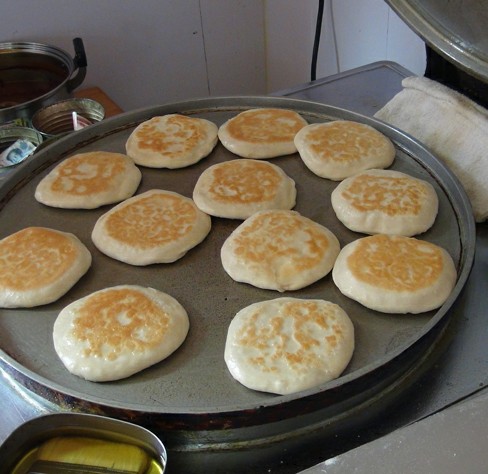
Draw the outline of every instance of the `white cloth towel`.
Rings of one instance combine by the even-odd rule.
[[[420,141],[454,173],[462,184],[471,202],[476,223],[488,219],[488,111],[463,95],[441,84],[426,78],[416,76],[405,78],[402,82],[403,89],[375,114],[375,117],[388,123],[404,131]]]

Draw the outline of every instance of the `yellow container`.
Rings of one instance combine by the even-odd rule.
[[[134,424],[98,415],[78,414],[54,414],[39,417],[26,422],[14,431],[0,447],[0,457],[4,471],[13,474],[21,474],[51,472],[55,467],[57,472],[71,472],[74,467],[80,472],[89,473],[102,472],[111,473],[163,474],[167,463],[167,454],[163,444],[151,431]]]

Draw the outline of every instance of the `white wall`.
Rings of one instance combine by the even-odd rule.
[[[72,53],[72,37],[79,36],[83,39],[88,60],[87,76],[82,87],[99,85],[125,110],[172,101],[212,95],[265,93],[265,66],[263,0],[257,0],[44,0],[0,0],[0,41],[34,41],[56,46]]]
[[[314,0],[297,1],[293,0],[265,0],[266,44],[267,66],[267,90],[270,92],[305,82],[310,80],[310,70],[312,49],[315,29],[318,2]]]
[[[209,95],[231,95],[264,94],[266,86],[265,35],[263,0],[200,0],[204,44],[207,67]]]
[[[88,59],[87,77],[81,87],[100,86],[125,110],[198,97],[229,95],[258,95],[287,88],[310,80],[310,66],[318,0],[24,0],[0,0],[0,41],[34,41],[56,46],[73,54],[72,39],[78,35],[83,39]],[[393,60],[419,74],[423,73],[425,57],[423,42],[410,31],[382,0],[326,0],[321,43],[316,77],[326,76],[378,60]]]
[[[317,69],[317,78],[324,77],[374,62],[387,60],[397,62],[417,75],[423,75],[425,68],[425,43],[405,25],[383,0],[326,0],[325,3]],[[268,66],[268,91],[281,90],[310,80],[310,69],[317,12],[319,2],[312,0],[297,1],[291,0],[267,0],[266,4]]]
[[[425,67],[425,49],[424,42],[406,26],[403,22],[388,6],[383,0],[329,0],[334,21],[339,59],[339,72],[376,61],[387,60],[398,62],[408,69],[417,74],[423,74]]]

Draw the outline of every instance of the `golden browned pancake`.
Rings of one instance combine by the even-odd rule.
[[[385,168],[391,165],[395,156],[395,149],[392,142],[385,135],[368,125],[352,121],[340,120],[331,122],[311,124],[299,131],[295,138],[295,144],[304,163],[312,172],[321,177],[333,180],[341,180],[366,169],[379,168]]]
[[[13,234],[0,241],[0,307],[12,308],[17,307],[31,307],[46,304],[55,301],[65,294],[86,272],[91,264],[91,255],[87,248],[72,234],[41,227],[29,227]]]
[[[389,170],[369,170],[350,177],[341,182],[331,194],[331,200],[332,206],[338,218],[345,226],[354,231],[370,234],[379,233],[410,236],[424,232],[433,225],[438,211],[438,197],[432,185],[426,181],[418,179],[397,171]]]
[[[53,328],[53,341],[56,352],[67,369],[73,374],[92,381],[107,381],[125,378],[166,358],[182,344],[188,332],[189,322],[185,309],[171,296],[158,290],[132,285],[120,285],[95,292],[70,304],[59,313]]]
[[[216,125],[208,120],[176,114],[169,114],[162,116],[154,117],[140,124],[131,134],[126,143],[127,154],[133,159],[135,163],[143,166],[155,168],[180,168],[188,166],[197,162],[208,155],[212,151],[218,140],[217,134],[218,130]]]
[[[133,197],[119,204],[100,217],[93,228],[92,239],[98,250],[113,258],[134,265],[146,265],[156,263],[169,263],[181,258],[186,252],[201,242],[209,233],[211,226],[211,221],[209,216],[198,209],[192,200],[174,192],[159,190],[151,190]]]
[[[59,164],[45,177],[41,180],[36,189],[35,194],[36,200],[48,206],[63,208],[75,208],[90,209],[124,200],[134,194],[141,180],[141,173],[132,160],[127,156],[122,154],[102,151],[77,154],[64,160]]]
[[[294,211],[280,210],[259,211],[243,222],[225,241],[221,250],[221,258],[224,269],[234,280],[251,284],[260,288],[282,291],[300,289],[313,283],[329,273],[339,252],[340,247],[337,238],[326,228]]]
[[[308,123],[296,112],[291,110],[274,108],[260,108],[258,109],[251,109],[240,113],[226,122],[219,128],[218,135],[221,142],[228,150],[242,157],[259,159],[268,158],[294,153],[297,151],[294,142],[294,138],[297,132]]]
[[[197,206],[203,211],[211,215],[226,218],[244,219],[258,211],[268,209],[291,209],[295,206],[296,192],[295,183],[282,169],[271,163],[264,161],[245,159],[239,159],[216,164],[206,169],[200,176],[194,188],[193,198]]]
[[[369,308],[388,313],[419,313],[437,308],[445,302],[454,287],[457,277],[454,263],[447,251],[437,245],[410,237],[378,234],[354,241],[343,248],[338,256],[332,273],[334,282],[342,293]]]
[[[224,355],[225,361],[230,372],[235,379],[250,389],[280,394],[290,394],[316,386],[336,378],[342,373],[351,359],[355,346],[353,325],[348,316],[338,305],[322,300],[287,298],[279,298],[253,304],[239,311],[233,319],[228,329]]]

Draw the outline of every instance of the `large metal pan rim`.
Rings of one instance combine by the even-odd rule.
[[[78,148],[97,141],[101,137],[107,137],[125,128],[129,128],[154,115],[178,112],[188,114],[213,111],[231,111],[269,104],[279,107],[285,107],[320,118],[327,116],[331,118],[337,117],[361,121],[372,125],[392,138],[398,147],[403,148],[422,166],[439,177],[440,181],[448,187],[454,197],[452,204],[456,212],[462,221],[460,232],[464,240],[457,284],[451,296],[423,328],[413,337],[391,352],[384,358],[319,387],[291,395],[266,397],[259,406],[272,407],[302,399],[350,384],[396,358],[406,350],[422,340],[439,324],[459,295],[468,277],[474,258],[475,228],[468,199],[456,178],[425,148],[405,133],[380,121],[338,108],[296,99],[248,96],[233,97],[223,97],[198,99],[140,109],[111,118],[69,136],[64,137],[44,149],[35,160],[31,160],[18,168],[9,181],[12,186],[3,193],[0,185],[0,200],[29,174],[40,167],[44,167],[73,152]],[[67,390],[63,386],[48,380],[24,367],[1,350],[0,355],[7,364],[38,383],[68,396],[111,407],[151,413],[160,413],[158,409],[136,404],[126,405],[73,390]],[[187,414],[202,414],[223,413],[215,407],[188,408]],[[239,412],[260,407],[237,405],[225,406],[225,413]],[[164,407],[165,413],[179,413],[171,407]]]

